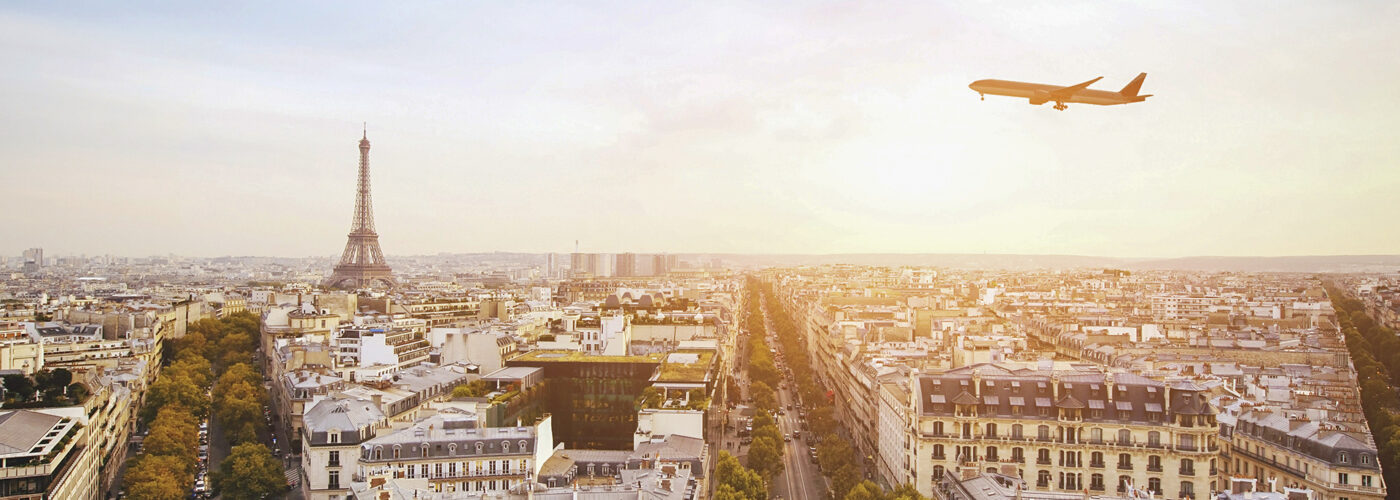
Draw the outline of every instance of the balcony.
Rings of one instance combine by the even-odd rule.
[[[1162,466],[1158,465],[1148,465],[1147,467],[1147,471],[1152,472],[1162,472],[1163,470]]]
[[[1091,461],[1090,463],[1090,467],[1093,468],[1101,468],[1099,469],[1105,468],[1105,462],[1101,461]]]
[[[1179,470],[1179,475],[1186,476],[1195,476],[1194,468],[1183,468]]]
[[[1120,470],[1133,470],[1133,465],[1130,463],[1118,463],[1117,465],[1117,469]]]
[[[1037,459],[1036,463],[1039,465],[1051,465],[1052,461],[1049,459]]]

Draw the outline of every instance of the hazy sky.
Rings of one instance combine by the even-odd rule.
[[[0,255],[16,255],[31,245],[58,254],[338,255],[350,225],[360,124],[368,121],[377,227],[386,254],[489,251],[583,251],[822,253],[863,252],[1051,253],[1120,256],[1255,255],[1400,253],[1400,58],[1400,3],[1311,1],[1111,3],[919,2],[608,3],[478,2],[409,9],[399,2],[86,2],[6,2],[0,6],[0,209],[5,219]],[[979,97],[966,85],[984,77],[1071,85],[1103,75],[1096,88],[1114,91],[1145,70],[1147,103],[1112,107],[1073,105],[1064,113],[1011,98]]]

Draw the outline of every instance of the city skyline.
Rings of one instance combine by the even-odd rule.
[[[406,12],[370,3],[327,12],[306,8],[71,6],[23,3],[0,7],[0,49],[16,70],[0,80],[0,89],[13,97],[0,133],[0,184],[53,187],[11,191],[0,208],[15,215],[1,255],[36,246],[62,254],[332,256],[340,249],[353,203],[354,142],[364,120],[374,143],[379,232],[390,255],[507,251],[568,253],[580,239],[583,251],[776,254],[914,253],[1033,254],[1141,257],[1400,254],[1400,232],[1381,230],[1400,202],[1386,195],[1400,185],[1400,174],[1387,166],[1400,147],[1388,139],[1400,102],[1388,89],[1400,74],[1381,49],[1400,41],[1389,27],[1400,7],[1308,4],[1262,9],[1208,4],[1020,9],[966,4],[863,6],[823,4],[581,8],[563,3]],[[1147,71],[1154,100],[1137,106],[1057,112],[1011,100],[981,101],[965,85],[982,77],[1041,81],[1124,80]]]

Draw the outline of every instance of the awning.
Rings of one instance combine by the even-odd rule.
[[[1050,407],[1052,406],[1050,398],[1041,398],[1037,397],[1035,401],[1036,401],[1036,406],[1041,407]]]
[[[999,396],[988,395],[983,397],[984,404],[989,405],[999,405]]]
[[[1101,400],[1088,400],[1088,407],[1091,409],[1096,409],[1101,410],[1105,408],[1105,403]]]
[[[1131,402],[1125,401],[1116,401],[1115,404],[1117,410],[1122,411],[1132,411],[1133,407]]]
[[[1025,406],[1025,401],[1023,397],[1017,397],[1013,396],[1008,398],[1009,400],[1009,404],[1013,406]]]
[[[1163,410],[1162,405],[1157,403],[1146,403],[1145,407],[1147,412],[1162,412]]]

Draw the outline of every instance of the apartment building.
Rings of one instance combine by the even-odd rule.
[[[1292,418],[1284,411],[1251,410],[1234,419],[1222,419],[1221,436],[1229,446],[1224,456],[1225,467],[1231,476],[1253,478],[1261,482],[1274,481],[1280,487],[1305,488],[1315,492],[1314,500],[1378,500],[1386,497],[1387,490],[1382,478],[1376,447],[1372,444],[1369,434],[1361,431],[1349,432],[1328,423],[1300,417]]]
[[[1127,373],[1105,373],[1090,369],[1059,370],[1019,368],[982,364],[913,377],[914,396],[910,477],[919,491],[929,496],[952,468],[1012,472],[1036,491],[1103,493],[1124,491],[1124,485],[1131,484],[1173,498],[1203,498],[1211,493],[1217,473],[1219,423],[1203,387],[1188,381],[1165,382]]]

